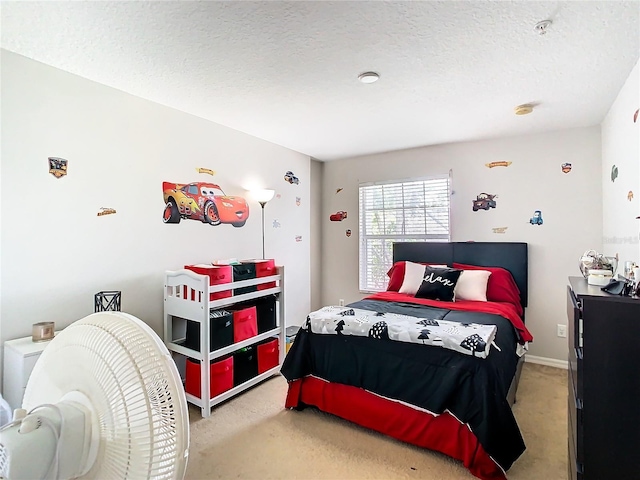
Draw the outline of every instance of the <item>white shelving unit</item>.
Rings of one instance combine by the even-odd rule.
[[[276,275],[210,286],[208,276],[195,273],[189,270],[166,271],[164,290],[164,337],[166,346],[171,352],[200,361],[200,389],[203,399],[187,393],[186,397],[189,402],[200,407],[203,417],[209,417],[213,406],[241,392],[270,377],[279,373],[285,354],[284,289],[284,267],[278,265]],[[271,295],[276,293],[276,328],[237,343],[210,352],[210,331],[209,314],[210,310],[228,307],[241,302]],[[278,336],[279,346],[279,365],[223,393],[212,398],[207,398],[210,387],[210,361],[274,336]],[[276,282],[276,287],[211,301],[209,294],[229,290],[272,282]],[[196,351],[180,344],[185,340],[186,319],[200,323],[200,350]]]

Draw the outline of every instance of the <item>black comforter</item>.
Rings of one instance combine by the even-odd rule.
[[[364,299],[348,306],[380,312],[393,312],[422,318],[441,319],[466,323],[494,324],[498,327],[495,342],[501,350],[494,348],[485,360],[442,348],[363,337],[314,334],[301,327],[280,371],[290,382],[310,374],[328,381],[362,388],[388,398],[399,400],[439,414],[447,410],[461,421],[468,424],[485,450],[504,470],[508,470],[525,449],[525,445],[507,399],[507,393],[516,370],[518,358],[515,352],[517,334],[511,323],[505,318],[495,315],[476,312],[454,311],[420,305]]]

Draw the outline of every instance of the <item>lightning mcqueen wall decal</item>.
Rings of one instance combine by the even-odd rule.
[[[245,198],[236,196],[227,196],[217,184],[200,182],[195,182],[187,184],[179,184],[168,182],[163,182],[163,193],[165,205],[163,223],[179,223],[181,219],[189,219],[198,220],[211,225],[218,225],[222,223],[229,223],[236,227],[244,226],[249,216],[249,208]]]

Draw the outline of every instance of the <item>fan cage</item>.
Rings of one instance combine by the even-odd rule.
[[[188,446],[188,415],[182,386],[174,363],[165,347],[149,327],[130,315],[114,312],[100,312],[74,323],[62,331],[44,351],[34,370],[25,394],[25,406],[29,403],[29,408],[42,403],[51,403],[60,399],[46,396],[46,390],[56,391],[59,397],[72,390],[82,391],[90,400],[97,414],[100,432],[100,445],[97,459],[87,478],[145,478],[162,479],[183,478]],[[43,384],[53,388],[42,388]]]

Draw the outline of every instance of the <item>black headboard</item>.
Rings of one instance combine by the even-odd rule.
[[[512,275],[520,291],[521,303],[524,308],[528,305],[528,243],[513,242],[403,242],[393,244],[393,262],[406,261],[445,264],[459,263],[482,266],[492,266],[506,268]]]

